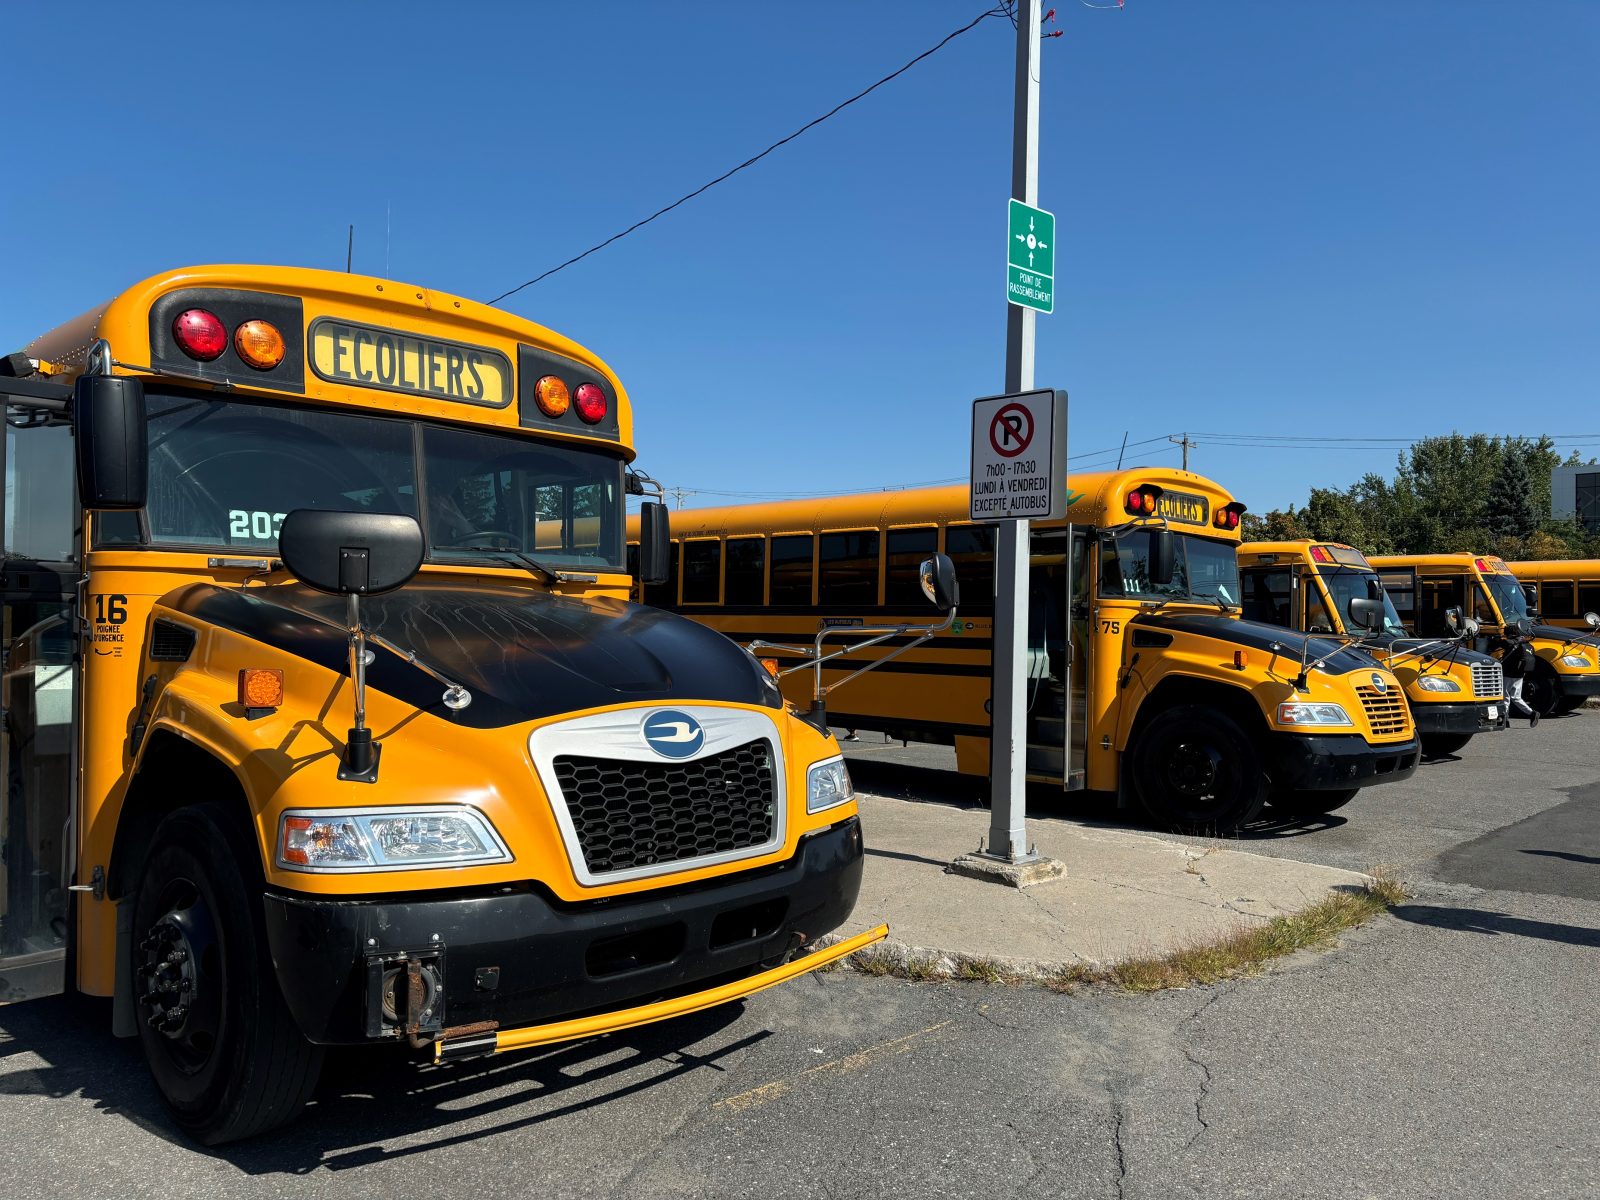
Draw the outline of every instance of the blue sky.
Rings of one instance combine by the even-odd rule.
[[[1067,0],[1044,50],[1040,203],[1059,214],[1057,313],[1039,321],[1038,382],[1070,391],[1073,454],[1188,430],[1202,433],[1191,460],[1259,511],[1394,464],[1390,448],[1255,451],[1218,434],[1409,438],[1451,430],[1570,435],[1600,430],[1600,157],[1600,5],[1584,0],[1233,1],[1131,0],[1118,12]],[[0,292],[0,349],[8,350],[147,274],[188,262],[257,261],[343,268],[348,223],[356,223],[355,268],[486,299],[554,265],[723,171],[914,56],[981,11],[983,0],[861,4],[295,4],[172,8],[12,1],[2,129],[10,156],[0,183],[5,285]],[[722,502],[712,491],[793,495],[959,477],[966,471],[969,403],[1002,383],[1005,208],[1009,178],[1013,32],[992,19],[885,88],[702,198],[506,303],[594,348],[620,373],[635,402],[640,465],[666,483],[701,491],[688,505]],[[1177,462],[1177,446],[1136,445],[1129,461]]]

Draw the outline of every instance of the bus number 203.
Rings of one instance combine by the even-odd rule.
[[[269,540],[276,537],[286,514],[281,512],[273,513],[262,511],[229,510],[229,539]]]

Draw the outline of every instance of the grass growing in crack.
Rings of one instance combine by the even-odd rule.
[[[1068,964],[1043,975],[1030,975],[997,960],[966,956],[949,956],[949,962],[929,953],[902,956],[874,947],[845,959],[854,970],[872,976],[894,976],[919,982],[950,979],[1008,985],[1035,982],[1066,994],[1091,985],[1133,992],[1147,992],[1214,983],[1258,972],[1270,961],[1303,950],[1324,948],[1332,944],[1340,933],[1357,927],[1410,897],[1404,886],[1387,868],[1376,868],[1363,888],[1334,893],[1302,910],[1243,927],[1220,938],[1188,945],[1167,953],[1136,958],[1108,966]]]

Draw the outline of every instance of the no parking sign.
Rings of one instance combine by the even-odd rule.
[[[1046,389],[981,399],[973,403],[970,515],[975,522],[1014,519],[1057,519],[1065,515],[1067,506],[1066,457],[1067,399],[1065,391]]]

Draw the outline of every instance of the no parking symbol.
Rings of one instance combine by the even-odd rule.
[[[1009,403],[996,412],[990,423],[989,438],[991,446],[996,453],[1005,458],[1014,458],[1027,450],[1033,436],[1034,424],[1032,414],[1025,406],[1015,403]]]

